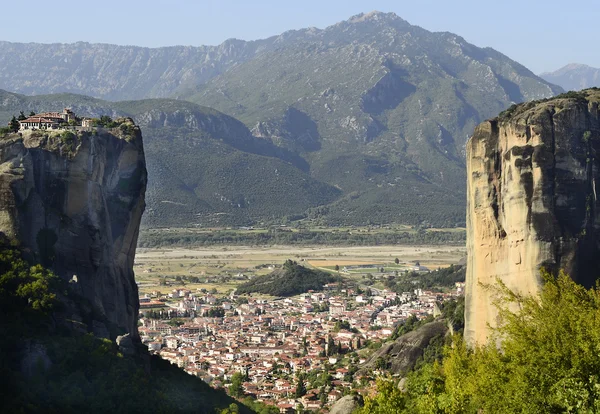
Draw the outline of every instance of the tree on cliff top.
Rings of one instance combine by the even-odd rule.
[[[500,315],[502,323],[495,331],[496,336],[488,345],[469,349],[459,336],[455,338],[453,346],[445,349],[445,357],[442,363],[429,364],[410,375],[404,392],[400,391],[391,380],[378,380],[378,396],[367,398],[361,413],[390,413],[394,412],[427,413],[467,413],[600,412],[600,296],[600,285],[588,290],[575,283],[564,273],[555,278],[543,272],[545,284],[539,297],[517,295],[503,286],[496,288]],[[508,309],[508,303],[517,304],[521,311],[513,312]],[[498,349],[494,341],[502,337],[502,350]]]
[[[15,116],[14,115],[9,123],[9,129],[13,131],[13,132],[17,132],[19,130],[20,126],[19,122]]]

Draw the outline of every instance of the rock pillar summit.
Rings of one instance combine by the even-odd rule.
[[[113,337],[127,332],[137,340],[137,320],[139,308],[138,290],[134,279],[133,264],[141,217],[145,207],[145,194],[147,178],[141,131],[129,118],[117,120],[115,129],[91,128],[48,130],[31,129],[0,137],[0,231],[17,243],[33,262],[41,262],[68,283],[74,295],[67,295],[63,319],[76,328],[94,332],[97,336]]]
[[[481,123],[467,144],[467,243],[468,255],[466,285],[465,338],[469,344],[484,344],[490,333],[490,327],[497,325],[497,312],[492,303],[492,294],[483,286],[500,280],[511,290],[523,294],[539,292],[541,286],[540,267],[553,272],[564,270],[577,282],[586,286],[593,285],[600,272],[600,205],[598,199],[600,180],[600,89],[590,89],[580,92],[572,92],[547,100],[530,102],[511,107],[497,118]]]

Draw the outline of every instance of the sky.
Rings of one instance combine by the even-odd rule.
[[[600,68],[600,56],[596,44],[600,14],[600,0],[575,0],[569,1],[541,0],[411,0],[200,0],[103,0],[99,2],[58,2],[59,7],[48,7],[49,1],[29,0],[26,4],[24,18],[18,18],[21,7],[2,5],[4,18],[0,26],[0,40],[15,42],[70,43],[79,41],[153,47],[177,45],[216,45],[230,38],[253,40],[276,35],[288,30],[309,27],[324,28],[362,12],[372,11],[393,12],[410,23],[431,31],[450,31],[463,37],[469,42],[481,47],[492,47],[524,65],[536,73],[555,70],[569,63],[581,63]]]

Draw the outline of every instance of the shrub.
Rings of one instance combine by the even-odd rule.
[[[487,345],[468,348],[460,336],[455,336],[452,347],[446,347],[443,363],[427,364],[410,375],[404,392],[400,391],[391,379],[378,381],[378,395],[368,399],[362,413],[479,413],[523,413],[598,412],[600,407],[600,286],[587,290],[562,273],[556,278],[543,271],[544,286],[539,296],[524,296],[513,292],[501,284],[493,288],[500,317],[500,325]],[[497,343],[501,338],[502,347],[498,348]],[[521,309],[515,313],[509,309]]]

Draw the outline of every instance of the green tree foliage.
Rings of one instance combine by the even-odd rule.
[[[455,331],[460,331],[461,333],[464,328],[464,322],[465,305],[464,296],[458,297],[460,298],[450,300],[440,304],[441,309],[443,317],[451,324]]]
[[[51,272],[38,265],[32,266],[22,259],[20,252],[16,249],[6,248],[0,251],[0,310],[5,314],[38,312],[44,314],[50,312],[57,303],[55,289],[58,283],[58,278]]]
[[[225,314],[225,312],[223,308],[216,307],[212,307],[206,312],[206,316],[211,317],[223,317]]]
[[[584,413],[600,412],[600,287],[588,289],[574,283],[564,272],[555,278],[543,272],[545,284],[539,297],[518,295],[503,286],[494,289],[501,322],[488,344],[469,349],[459,336],[455,336],[453,346],[445,348],[445,357],[442,363],[426,364],[410,375],[404,391],[399,390],[393,380],[379,380],[378,395],[367,399],[365,406],[359,413]],[[501,338],[501,349],[496,345]]]
[[[435,288],[454,287],[456,282],[464,282],[466,275],[466,267],[459,265],[452,265],[447,268],[431,271],[426,273],[418,272],[410,272],[385,282],[385,286],[396,292],[409,292],[416,288],[427,289]]]
[[[220,411],[220,414],[239,414],[239,408],[237,404],[233,403],[231,403],[229,407]]]
[[[364,406],[357,411],[356,414],[393,414],[402,412],[406,408],[405,395],[399,390],[395,381],[381,377],[377,381],[377,395],[374,397],[367,397],[364,402]]]
[[[412,232],[400,231],[378,232],[322,231],[303,230],[297,231],[286,231],[279,229],[274,229],[264,232],[225,230],[202,232],[190,232],[186,230],[178,231],[172,229],[168,232],[157,230],[148,230],[140,233],[139,246],[147,247],[186,246],[221,245],[270,245],[274,244],[297,245],[348,245],[352,246],[401,244],[402,245],[427,244],[464,244],[466,233],[457,231],[449,232],[440,231],[422,232]]]
[[[297,381],[294,396],[296,397],[294,398],[299,398],[305,395],[307,391],[305,382],[306,380],[306,376],[304,373],[300,373],[297,378]]]
[[[13,116],[9,123],[9,129],[14,132],[16,132],[19,130],[20,126],[20,125],[16,117],[14,116]]]
[[[420,320],[414,315],[409,316],[403,323],[397,326],[392,334],[391,339],[394,340],[403,335],[414,330],[423,325],[427,323],[432,321],[434,318],[430,317]]]
[[[261,402],[255,400],[250,397],[247,397],[242,400],[243,404],[254,412],[258,414],[279,414],[280,412],[278,408],[274,406],[268,405]]]
[[[346,330],[355,333],[359,333],[358,329],[352,327],[348,321],[344,320],[339,320],[335,323],[333,331],[335,332],[339,332],[341,330]]]
[[[98,119],[94,119],[93,121],[93,125],[99,127],[112,128],[117,126],[117,124],[110,116],[104,115]]]
[[[238,398],[242,397],[244,394],[242,384],[244,381],[244,376],[243,374],[239,372],[235,372],[232,376],[231,380],[231,384],[228,389],[230,395],[235,397]]]

